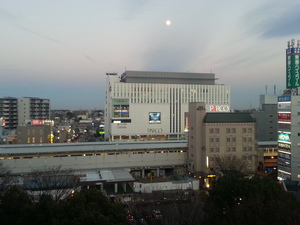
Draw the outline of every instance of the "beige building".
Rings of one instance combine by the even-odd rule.
[[[190,103],[189,108],[189,115],[190,120],[188,146],[188,168],[189,172],[200,176],[215,175],[223,169],[225,168],[229,170],[233,168],[232,164],[239,166],[243,165],[243,172],[250,173],[256,172],[258,165],[258,152],[256,138],[256,121],[250,113],[216,112],[211,112],[207,113],[205,103]],[[223,164],[220,167],[220,159]],[[225,166],[224,164],[232,165],[230,166]]]
[[[33,144],[46,143],[50,143],[51,135],[51,126],[49,125],[30,125],[26,126],[18,126],[17,129],[18,144]]]

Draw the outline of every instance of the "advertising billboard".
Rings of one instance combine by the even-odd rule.
[[[289,133],[278,132],[278,142],[290,143],[289,144],[291,143],[291,134]]]
[[[33,125],[44,125],[45,121],[43,120],[32,120],[31,123]]]
[[[295,88],[300,86],[300,57],[299,52],[300,54],[300,49],[298,48],[288,48],[286,54],[286,88]]]
[[[160,124],[161,122],[161,113],[159,112],[149,112],[149,124]]]
[[[4,127],[6,125],[6,121],[5,118],[1,117],[3,118],[0,118],[1,125]]]
[[[129,117],[129,99],[112,99],[112,116],[115,117]]]
[[[278,122],[290,123],[291,121],[291,113],[289,112],[279,112],[278,115]]]

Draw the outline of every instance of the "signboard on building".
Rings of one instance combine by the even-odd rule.
[[[43,120],[32,120],[31,123],[33,125],[44,125],[45,121]]]
[[[230,107],[229,105],[221,104],[223,105],[216,104],[212,105],[214,104],[209,104],[205,106],[207,112],[230,112]]]
[[[1,117],[3,118],[0,118],[1,126],[3,126],[3,128],[6,124],[6,122],[5,118]]]
[[[278,102],[291,102],[291,96],[279,96],[278,98]]]
[[[291,143],[291,134],[289,133],[278,132],[278,142]]]
[[[129,99],[112,99],[112,116],[115,117],[129,117]]]
[[[290,124],[291,120],[291,113],[289,112],[279,112],[278,115],[278,122],[283,122],[287,123],[288,121]]]
[[[286,88],[296,88],[300,86],[300,48],[296,48],[292,47],[293,48],[288,48],[286,52]]]
[[[161,122],[161,113],[159,112],[149,112],[149,124],[160,124]]]

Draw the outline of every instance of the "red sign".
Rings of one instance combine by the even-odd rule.
[[[291,113],[289,112],[286,112],[282,113],[278,113],[278,122],[291,122]]]
[[[44,120],[32,120],[32,125],[44,125]]]

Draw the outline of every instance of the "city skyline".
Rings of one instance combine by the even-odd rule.
[[[229,85],[231,89],[231,105],[233,109],[258,108],[260,94],[273,94],[275,84],[278,95],[285,89],[285,52],[287,40],[300,38],[300,30],[296,29],[300,16],[298,12],[300,4],[292,0],[284,1],[275,0],[257,1],[220,1],[166,1],[67,1],[9,1],[5,0],[0,3],[0,22],[2,26],[1,77],[0,96],[23,97],[36,97],[50,99],[52,109],[104,109],[107,72],[116,72],[120,75],[126,70],[174,72],[215,73],[218,79],[217,83]]]

